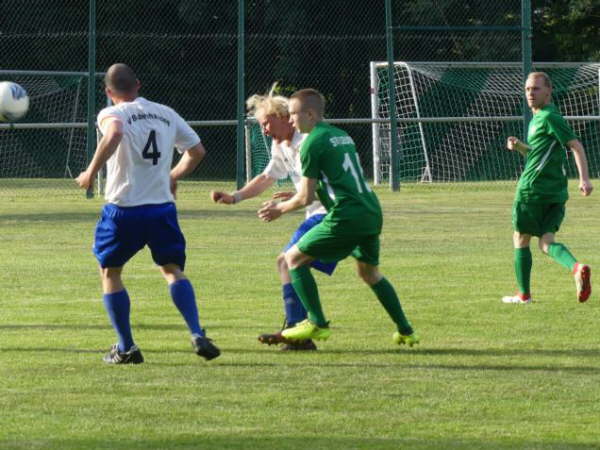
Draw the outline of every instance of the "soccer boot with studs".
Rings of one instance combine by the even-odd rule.
[[[211,360],[218,357],[220,354],[220,349],[213,344],[212,340],[204,336],[198,334],[194,334],[191,339],[191,343],[194,350],[197,355],[203,357],[207,360]]]
[[[582,303],[586,302],[589,298],[591,294],[592,289],[591,284],[591,269],[589,265],[577,263],[576,264],[573,271],[576,287],[577,297],[578,302]]]
[[[299,341],[314,340],[327,340],[331,333],[331,331],[328,325],[319,327],[308,319],[300,322],[293,327],[285,329],[281,333],[284,339],[295,342]]]
[[[520,304],[524,305],[529,304],[533,302],[531,295],[527,294],[525,294],[517,293],[517,294],[510,296],[506,296],[502,297],[502,302],[506,304]]]
[[[399,345],[406,345],[412,347],[420,342],[420,338],[413,332],[412,334],[406,335],[401,334],[398,330],[393,335],[393,341]]]
[[[113,344],[108,353],[103,356],[103,361],[108,364],[139,364],[144,362],[143,356],[140,350],[136,345],[132,345],[129,350],[125,352],[121,352],[119,349],[118,344]]]

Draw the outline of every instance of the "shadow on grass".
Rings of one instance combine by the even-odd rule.
[[[276,359],[283,355],[295,354],[297,358],[291,365],[288,357],[286,361],[272,362],[255,362],[251,363],[239,362],[230,362],[223,358],[211,362],[211,366],[222,366],[246,368],[273,367],[303,367],[328,368],[387,369],[413,369],[455,371],[510,371],[557,372],[598,373],[599,366],[569,366],[553,364],[523,365],[513,363],[509,364],[417,364],[404,360],[387,363],[374,363],[370,361],[343,362],[327,360],[326,356],[328,352],[308,352],[308,356],[315,356],[316,358],[305,359],[306,352],[272,352]],[[0,347],[0,353],[36,353],[40,352],[49,353],[78,353],[101,354],[107,351],[107,348],[99,349],[56,348],[44,347]],[[190,354],[192,350],[186,349],[142,349],[144,355],[161,354]],[[246,354],[252,353],[264,355],[268,354],[268,349],[255,350],[222,348],[223,354],[241,353]],[[146,357],[146,362],[154,366],[188,366],[186,362],[176,363],[172,362],[166,363],[157,362],[153,363],[150,358]],[[408,356],[416,352],[395,351],[400,356]],[[360,352],[372,356],[372,352]]]
[[[600,349],[579,349],[575,348],[569,349],[507,349],[458,349],[460,348],[444,349],[439,348],[437,349],[410,349],[411,353],[428,356],[430,355],[467,356],[531,356],[573,356],[596,357],[600,357]]]
[[[111,325],[107,323],[106,325],[88,324],[85,325],[81,324],[6,324],[0,325],[0,330],[19,330],[36,329],[49,331],[52,330],[80,330],[93,329],[97,330],[112,329]],[[179,324],[163,324],[133,323],[132,328],[136,330],[153,330],[160,331],[162,330],[185,331],[186,327],[183,323]],[[224,327],[214,326],[210,326],[211,331]],[[255,326],[248,326],[247,329],[255,329]],[[236,327],[237,328],[247,328],[245,327]]]
[[[102,206],[99,204],[97,210],[82,212],[70,212],[59,209],[55,212],[33,212],[27,211],[23,212],[5,213],[0,216],[0,222],[50,222],[63,223],[63,222],[76,223],[87,222],[94,223],[98,220]],[[246,217],[251,218],[255,218],[255,211],[246,209],[235,209],[224,206],[223,208],[213,209],[202,209],[194,210],[188,209],[178,210],[178,217],[181,219],[188,219],[193,218],[202,219],[238,217],[242,218]],[[255,210],[259,209],[258,203]]]
[[[598,449],[596,444],[584,444],[566,441],[553,442],[518,439],[420,439],[416,438],[394,439],[360,437],[329,437],[325,431],[320,437],[306,436],[297,433],[293,436],[276,436],[262,437],[254,435],[211,436],[204,433],[191,437],[179,437],[175,435],[168,438],[153,438],[126,439],[121,436],[115,437],[80,439],[64,437],[56,439],[26,439],[14,440],[6,439],[0,440],[0,448],[46,448],[69,449],[73,448],[116,449],[167,449],[171,448],[216,449],[277,449],[282,450],[303,448],[320,449],[398,449],[407,448],[420,450],[425,449],[447,449],[451,448],[474,449],[490,448],[501,450],[528,448],[543,448],[547,450],[560,449]]]

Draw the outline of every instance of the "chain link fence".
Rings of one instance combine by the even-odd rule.
[[[284,95],[306,86],[322,90],[327,100],[327,119],[363,119],[343,126],[355,139],[366,174],[373,173],[373,129],[368,119],[372,117],[370,63],[387,60],[387,44],[393,44],[395,61],[522,61],[521,0],[454,1],[450,0],[391,1],[391,28],[386,28],[385,0],[374,0],[368,3],[351,0],[304,0],[298,3],[285,0],[245,0],[245,17],[238,17],[239,1],[163,0],[122,0],[118,2],[97,2],[95,21],[96,54],[95,66],[100,73],[116,61],[132,65],[142,83],[141,96],[174,107],[200,134],[209,154],[190,179],[236,181],[236,155],[241,152],[236,139],[238,87],[243,75],[245,97],[256,92],[264,93],[277,80]],[[0,80],[14,80],[24,85],[32,98],[29,115],[14,127],[0,124],[0,194],[23,196],[22,186],[67,196],[81,196],[72,180],[86,165],[90,156],[86,134],[87,114],[89,17],[91,0],[3,0],[0,4]],[[268,144],[249,123],[246,129],[255,131],[249,138],[247,177],[259,172],[268,159]],[[245,73],[238,73],[238,20],[243,23]],[[105,105],[101,75],[93,79],[97,111]],[[22,129],[23,123],[41,124],[38,128]],[[193,192],[195,183],[188,183],[186,188]],[[391,32],[392,40],[386,41],[386,31]]]

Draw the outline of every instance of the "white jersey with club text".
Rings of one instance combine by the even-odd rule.
[[[105,199],[110,203],[125,207],[173,202],[174,198],[170,189],[170,175],[174,147],[180,154],[201,142],[200,138],[192,128],[170,107],[149,101],[139,96],[134,101],[121,103],[103,109],[98,115],[98,127],[104,135],[111,120],[119,120],[123,125],[123,137],[117,149],[107,162],[107,176],[105,192]]]
[[[290,145],[283,141],[278,143],[273,139],[271,147],[271,158],[263,173],[271,178],[278,179],[285,178],[289,176],[294,184],[297,192],[299,190],[302,176],[300,156],[300,149],[303,142],[307,135],[295,131],[292,139]],[[313,203],[306,207],[306,218],[316,214],[326,214],[327,212],[323,205],[317,199]]]

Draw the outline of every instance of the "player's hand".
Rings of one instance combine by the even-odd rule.
[[[282,213],[277,207],[277,203],[272,201],[268,201],[263,203],[263,207],[258,211],[258,217],[262,220],[266,222],[270,222],[280,217]]]
[[[287,192],[279,191],[277,192],[276,192],[272,195],[272,199],[277,199],[282,200],[284,201],[289,199],[294,196],[294,192]]]
[[[80,174],[75,180],[79,187],[87,190],[88,189],[93,186],[93,176],[87,170],[85,171],[80,173]]]
[[[213,202],[215,203],[230,204],[234,204],[235,201],[233,196],[227,193],[218,191],[211,191],[210,195]]]
[[[589,180],[581,180],[579,184],[579,189],[581,192],[583,196],[589,196],[593,190],[593,186]]]
[[[519,144],[521,144],[521,141],[517,138],[513,136],[511,136],[507,138],[507,140],[506,147],[511,151],[518,151]]]

